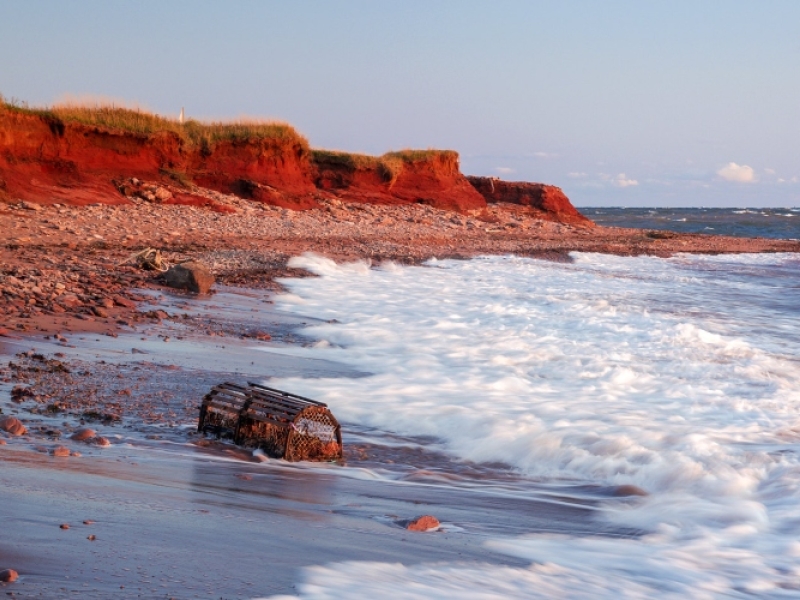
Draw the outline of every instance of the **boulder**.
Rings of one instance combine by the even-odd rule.
[[[4,431],[13,436],[21,436],[26,434],[27,430],[20,420],[12,416],[7,416],[3,417],[0,417],[0,430]]]
[[[215,280],[209,269],[197,261],[191,261],[170,267],[170,269],[164,273],[164,281],[169,287],[186,290],[192,292],[202,294],[208,293]]]

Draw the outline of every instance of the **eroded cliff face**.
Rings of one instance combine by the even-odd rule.
[[[128,176],[147,178],[159,178],[161,169],[179,168],[183,160],[180,140],[176,135],[169,133],[147,136],[113,133],[79,125],[67,125],[58,120],[0,109],[0,199],[20,198],[31,201],[45,203],[58,202],[77,205],[99,202],[113,204],[127,202],[117,191],[113,182],[114,177],[124,173]]]
[[[94,203],[119,204],[131,201],[125,194],[132,178],[170,185],[173,192],[163,203],[207,205],[207,199],[192,193],[192,184],[276,206],[298,210],[318,207],[320,198],[338,198],[345,201],[379,204],[425,204],[435,208],[466,213],[484,210],[489,202],[510,202],[528,207],[544,218],[567,223],[590,223],[571,204],[559,188],[538,184],[500,182],[488,178],[466,177],[460,171],[457,152],[432,150],[391,152],[379,157],[310,150],[301,135],[280,138],[226,139],[210,144],[187,143],[187,138],[174,131],[142,134],[64,121],[51,114],[41,114],[0,106],[0,201],[26,200],[35,202],[83,205]]]
[[[104,129],[16,111],[0,109],[0,199],[20,198],[43,203],[57,202],[78,205],[98,202],[112,204],[128,201],[118,191],[118,181],[132,177],[153,181],[186,185],[193,182],[223,193],[234,193],[280,205],[288,204],[295,208],[308,208],[311,204],[309,196],[315,191],[307,149],[296,141],[262,139],[218,142],[211,147],[189,147],[176,133],[166,132],[146,135]],[[261,189],[274,190],[274,194],[264,197],[258,196]]]
[[[379,204],[426,204],[440,209],[466,212],[486,208],[486,203],[482,196],[472,187],[460,171],[458,154],[452,151],[409,151],[386,154],[382,157],[361,157],[368,160],[354,160],[341,153],[318,153],[313,160],[316,168],[315,181],[319,189],[332,192],[346,200]]]
[[[488,203],[493,204],[503,202],[528,207],[539,214],[542,219],[572,224],[589,225],[595,224],[579,212],[559,187],[539,183],[517,182],[508,182],[490,177],[483,177],[469,176],[466,178]]]

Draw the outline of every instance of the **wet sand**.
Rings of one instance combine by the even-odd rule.
[[[361,376],[344,366],[282,355],[280,350],[297,341],[260,341],[208,334],[206,330],[167,320],[120,332],[117,338],[76,333],[65,344],[41,334],[0,344],[2,363],[14,362],[20,369],[46,363],[27,354],[57,358],[71,373],[17,371],[36,396],[61,385],[60,398],[77,396],[63,381],[69,376],[84,395],[56,415],[39,409],[52,399],[11,403],[9,393],[16,380],[2,383],[0,401],[5,414],[17,414],[31,433],[18,439],[5,435],[0,451],[0,514],[4,533],[0,541],[0,567],[17,569],[21,579],[2,588],[21,598],[81,597],[250,598],[292,593],[304,566],[347,560],[375,560],[412,564],[445,561],[523,565],[517,559],[489,551],[482,545],[488,538],[547,530],[574,534],[633,535],[637,532],[611,529],[594,519],[596,503],[612,500],[609,491],[545,487],[523,479],[500,465],[467,465],[425,450],[425,440],[402,439],[345,424],[346,464],[294,464],[273,460],[259,463],[248,451],[200,438],[193,430],[201,396],[214,381],[264,379],[274,375]],[[143,308],[173,312],[179,304],[197,319],[213,311],[218,326],[245,330],[252,319],[268,324],[275,338],[287,337],[304,320],[270,309],[266,292],[223,290],[215,296],[191,300],[167,293],[150,292],[151,303]],[[119,420],[86,420],[87,406],[97,413],[106,393],[113,399],[120,384],[132,389],[117,405]],[[68,435],[79,426],[89,426],[110,440],[112,446],[101,448],[70,440]],[[431,513],[443,523],[439,532],[415,533],[404,530],[403,521]],[[152,395],[169,390],[157,403],[173,412],[155,419]],[[55,457],[46,453],[62,444],[81,456]],[[135,383],[136,367],[147,372],[139,388]],[[118,385],[118,369],[127,373]]]

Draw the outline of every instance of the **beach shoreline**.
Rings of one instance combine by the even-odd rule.
[[[78,207],[0,207],[0,263],[4,273],[0,358],[5,369],[0,395],[4,415],[19,416],[30,432],[21,438],[0,433],[1,513],[5,534],[0,542],[0,567],[18,570],[21,580],[0,588],[25,598],[80,597],[255,597],[292,593],[302,567],[356,559],[409,564],[455,562],[525,566],[528,562],[485,549],[487,538],[546,531],[571,535],[635,536],[638,532],[609,527],[596,517],[595,506],[614,499],[614,490],[548,490],[514,480],[510,471],[467,466],[419,449],[391,456],[386,447],[351,438],[347,468],[265,463],[227,446],[206,445],[191,433],[194,412],[209,385],[226,378],[361,376],[346,366],[299,358],[283,351],[305,341],[294,332],[309,320],[275,310],[271,295],[281,289],[280,278],[310,275],[287,265],[289,258],[309,251],[340,261],[419,263],[430,258],[467,258],[483,254],[514,254],[568,261],[570,251],[666,256],[676,253],[800,252],[800,242],[676,234],[559,224],[532,218],[513,206],[496,205],[480,216],[459,215],[422,206],[369,206],[332,202],[317,210],[296,212],[230,199],[234,212],[223,214],[188,206],[131,205]],[[214,295],[196,296],[166,290],[155,272],[141,271],[125,260],[145,247],[158,248],[170,263],[192,258],[208,264],[219,282]],[[403,530],[402,521],[431,513],[443,522],[443,532],[417,534]],[[100,448],[67,439],[77,428],[88,426],[111,441],[110,448]],[[70,373],[37,371],[36,355],[61,363]],[[43,396],[12,403],[11,390],[19,384]],[[52,457],[57,446],[65,446],[82,456]],[[53,411],[43,410],[70,394],[72,404]],[[118,419],[103,419],[117,403]],[[12,373],[11,361],[24,367]]]

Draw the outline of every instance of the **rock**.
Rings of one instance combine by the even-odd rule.
[[[70,457],[70,451],[68,447],[62,446],[56,446],[51,452],[52,456],[57,457]]]
[[[468,180],[472,185],[485,199],[488,204],[495,204],[501,202],[530,207],[540,212],[543,217],[562,223],[571,223],[590,226],[594,223],[580,213],[572,204],[560,188],[539,183],[523,182],[511,182],[503,181],[493,177],[487,177],[467,176]]]
[[[21,436],[27,433],[26,427],[16,417],[10,416],[0,417],[0,429],[8,433],[13,436]]]
[[[18,578],[18,574],[15,570],[11,569],[4,569],[0,571],[0,582],[6,583],[10,583],[15,582]]]
[[[87,536],[87,540],[91,541],[95,541],[96,540],[96,536],[93,534],[89,534],[91,535]]]
[[[68,523],[64,523],[60,525],[60,529],[65,530],[66,530],[70,529],[70,525]]]
[[[196,293],[204,294],[209,292],[211,287],[214,283],[214,277],[206,267],[198,262],[193,261],[174,266],[164,273],[164,281],[170,287],[187,290]]]
[[[89,519],[83,521],[84,526],[85,525],[91,525],[95,523],[95,521],[93,520],[87,520]]]
[[[102,436],[97,436],[88,440],[86,442],[102,447],[106,447],[111,445],[111,442],[106,438]]]
[[[154,191],[154,196],[157,201],[162,202],[171,199],[173,195],[169,190],[163,187],[159,187]]]
[[[5,445],[6,445],[6,441],[2,439],[0,439],[0,446]]]
[[[135,309],[137,305],[134,301],[130,300],[119,295],[114,295],[111,299],[115,305],[122,307],[131,309]]]
[[[71,439],[77,441],[86,441],[97,436],[96,432],[92,429],[88,428],[83,428],[76,431],[72,434]]]
[[[648,492],[637,486],[630,484],[620,485],[613,491],[613,495],[618,497],[637,496],[649,496]]]
[[[434,517],[430,515],[422,515],[410,521],[406,524],[406,529],[410,531],[424,532],[436,529],[440,526],[440,522]]]
[[[33,211],[37,212],[43,210],[43,207],[40,205],[32,203],[26,201],[22,201],[19,206],[25,210]]]

